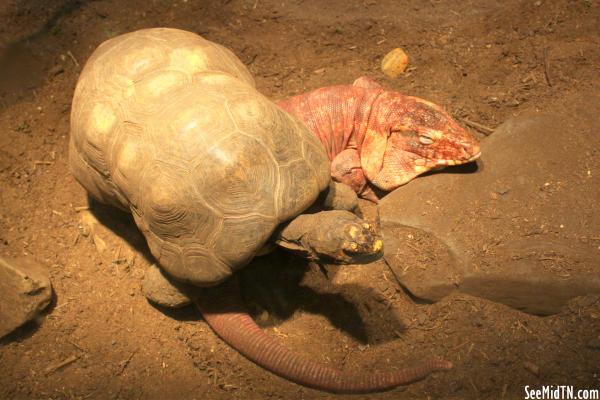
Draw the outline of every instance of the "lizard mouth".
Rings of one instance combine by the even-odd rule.
[[[481,153],[482,152],[478,152],[478,153],[471,157],[467,159],[455,159],[441,160],[437,160],[435,161],[436,165],[434,166],[450,166],[464,164],[474,161],[480,157]]]
[[[481,156],[481,152],[479,152],[467,159],[418,159],[414,161],[415,165],[417,166],[416,170],[423,171],[428,168],[431,169],[439,169],[443,168],[447,166],[451,166],[465,164],[476,160]]]

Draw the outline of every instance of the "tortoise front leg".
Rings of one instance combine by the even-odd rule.
[[[328,188],[322,195],[322,201],[317,201],[314,206],[325,210],[342,210],[349,211],[354,213],[358,213],[358,196],[350,187],[342,183],[331,180]]]

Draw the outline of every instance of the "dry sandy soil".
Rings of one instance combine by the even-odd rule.
[[[349,82],[365,74],[389,87],[439,103],[460,121],[467,119],[492,128],[532,107],[540,109],[580,91],[600,93],[600,2],[593,0],[424,1],[420,0],[317,1],[313,0],[127,1],[5,0],[0,3],[0,256],[30,256],[48,268],[56,296],[46,315],[3,339],[0,349],[0,397],[64,399],[112,398],[259,399],[344,398],[294,385],[255,366],[218,339],[192,307],[173,312],[151,306],[140,292],[140,281],[151,260],[143,240],[128,216],[96,205],[93,209],[101,224],[90,223],[86,194],[69,173],[67,161],[70,100],[82,65],[99,43],[115,35],[144,27],[169,26],[197,32],[232,49],[255,75],[259,89],[268,96],[281,98],[321,86]],[[363,397],[375,399],[424,398],[524,398],[524,385],[567,384],[580,388],[600,388],[600,302],[577,299],[556,316],[538,317],[474,297],[456,293],[435,304],[418,303],[402,290],[384,263],[354,268],[327,266],[324,271],[278,252],[253,264],[243,272],[244,296],[259,324],[302,355],[349,370],[368,372],[393,368],[434,353],[454,361],[455,369],[409,386]],[[411,60],[408,72],[394,81],[384,77],[379,68],[382,56],[395,46],[404,48]],[[363,203],[366,214],[373,215],[372,207]]]

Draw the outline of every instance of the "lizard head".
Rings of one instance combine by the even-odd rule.
[[[480,147],[477,139],[464,129],[442,108],[428,101],[414,97],[406,96],[396,92],[383,92],[375,105],[375,114],[366,134],[361,150],[361,163],[368,180],[381,190],[390,191],[408,182],[417,176],[429,170],[467,163],[480,157]]]

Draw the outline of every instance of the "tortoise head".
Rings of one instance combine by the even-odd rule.
[[[477,139],[464,129],[444,110],[439,106],[422,99],[403,95],[396,92],[384,92],[377,101],[373,121],[366,134],[361,151],[362,166],[369,181],[382,190],[390,191],[408,182],[417,176],[429,170],[467,163],[476,160],[480,155],[480,147]]]
[[[377,234],[372,224],[368,223],[349,211],[341,210],[329,210],[315,213],[302,214],[289,222],[276,233],[275,242],[280,246],[310,260],[343,264],[364,264],[372,262],[380,258],[383,254],[383,242],[381,236]]]
[[[311,258],[341,264],[364,264],[372,262],[380,258],[383,254],[383,242],[381,237],[375,230],[373,225],[359,218],[355,215],[347,211],[331,210],[314,214],[318,221],[307,235],[305,244],[306,248],[310,248]]]

